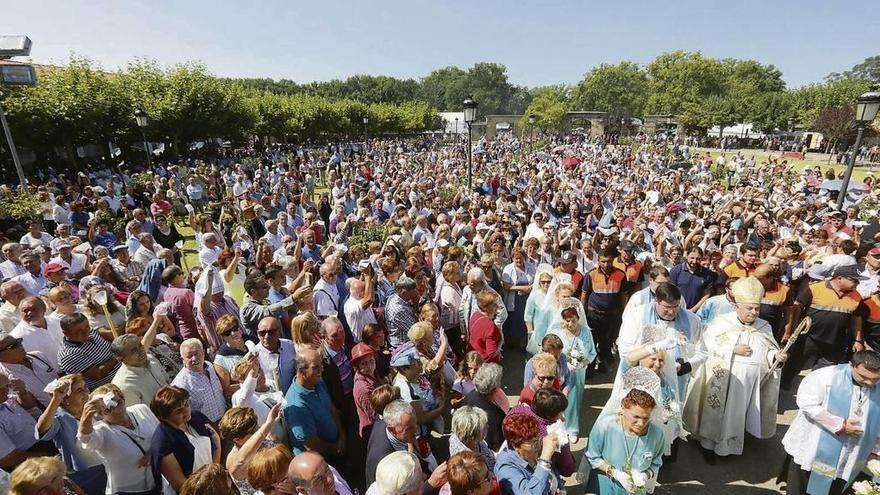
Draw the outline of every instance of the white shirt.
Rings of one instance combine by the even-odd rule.
[[[330,284],[320,278],[314,286],[313,295],[317,316],[337,316],[340,304],[340,296],[335,284]]]
[[[141,244],[136,251],[133,257],[133,260],[140,263],[145,266],[152,260],[158,259],[158,257],[154,251]]]
[[[25,272],[24,274],[14,277],[12,280],[20,283],[30,296],[37,297],[42,289],[44,288],[47,283],[46,277],[41,274],[39,276],[35,276],[29,272]]]
[[[134,426],[133,430],[117,425],[111,425],[94,419],[94,431],[88,435],[78,435],[81,447],[96,452],[106,466],[107,478],[106,493],[146,491],[154,485],[151,466],[140,467],[138,463],[145,454],[149,454],[152,436],[159,424],[158,420],[147,405],[138,404],[127,407],[127,411]]]
[[[88,259],[85,255],[77,253],[72,253],[70,264],[59,256],[50,260],[50,262],[57,263],[67,268],[70,275],[83,271]]]
[[[0,280],[8,280],[23,274],[27,271],[21,263],[10,260],[6,260],[0,264]]]
[[[795,419],[783,438],[782,443],[786,451],[803,470],[810,470],[816,456],[822,428],[834,432],[841,429],[845,419],[852,423],[855,418],[863,424],[868,417],[867,394],[860,394],[860,390],[853,388],[849,418],[841,418],[832,415],[827,410],[830,391],[835,376],[836,366],[829,366],[810,372],[802,381],[796,394],[799,410]],[[844,441],[837,464],[836,478],[848,479],[854,467],[858,452],[858,437],[843,437]],[[866,401],[862,408],[862,414],[858,417],[853,416],[860,398]],[[880,454],[880,437],[875,441],[872,450],[875,454]]]
[[[21,237],[19,243],[31,249],[36,247],[41,246],[48,248],[50,247],[50,244],[54,237],[48,234],[49,233],[41,232],[40,238],[38,239],[31,236],[30,232]]]
[[[361,341],[363,329],[366,324],[376,324],[377,322],[372,307],[363,308],[360,300],[352,296],[347,299],[343,308],[344,314],[356,343]]]
[[[58,353],[63,343],[63,337],[59,319],[46,317],[47,328],[42,328],[34,326],[23,320],[19,322],[12,331],[11,335],[16,338],[21,338],[25,350],[29,352],[34,351],[39,351],[49,362],[53,368],[58,368]]]
[[[233,407],[245,407],[253,409],[257,417],[258,424],[263,424],[268,417],[271,408],[263,399],[267,394],[270,398],[273,394],[258,393],[255,391],[257,383],[257,379],[252,377],[249,372],[248,375],[241,384],[240,388],[232,395],[231,402]]]
[[[213,248],[209,248],[205,247],[199,251],[199,260],[203,267],[209,266],[214,264],[217,260],[222,250],[218,245]]]

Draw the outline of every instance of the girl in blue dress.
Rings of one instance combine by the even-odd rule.
[[[583,306],[577,298],[569,297],[562,301],[560,312],[552,324],[548,333],[557,335],[563,343],[563,351],[570,369],[568,405],[565,411],[565,426],[571,440],[575,442],[579,435],[579,424],[581,404],[583,398],[587,367],[596,357],[596,351],[591,332],[584,313]]]

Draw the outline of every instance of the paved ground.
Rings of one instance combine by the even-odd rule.
[[[659,486],[654,494],[697,495],[764,495],[784,493],[783,487],[775,482],[785,456],[780,440],[794,418],[797,409],[792,394],[783,391],[780,400],[779,425],[775,439],[761,440],[747,437],[743,456],[719,458],[715,465],[707,464],[697,443],[692,440],[681,445],[676,462],[662,466]],[[611,393],[614,373],[598,374],[588,381],[581,417],[581,436],[586,436]],[[520,351],[507,351],[502,362],[506,370],[517,370],[505,373],[504,388],[514,404],[522,387],[522,371],[527,354]],[[581,495],[584,487],[573,477],[567,483],[567,495]],[[587,441],[582,438],[573,448],[577,462],[581,461]]]

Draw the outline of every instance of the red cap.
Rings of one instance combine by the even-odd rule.
[[[355,363],[359,359],[363,357],[376,354],[375,352],[370,346],[362,342],[357,344],[352,348],[350,362]]]
[[[877,246],[868,251],[868,254],[872,256],[880,256],[880,246]]]
[[[59,263],[55,262],[52,262],[47,264],[44,268],[44,275],[48,275],[48,274],[62,271],[68,268]]]

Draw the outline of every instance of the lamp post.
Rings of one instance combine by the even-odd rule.
[[[533,114],[529,114],[528,118],[528,122],[530,127],[530,152],[532,152],[534,148],[533,147],[533,142],[534,126],[536,122],[536,115],[532,113]]]
[[[363,120],[364,128],[364,132],[365,144],[367,140],[368,142],[368,125],[369,121],[368,117],[364,117]]]
[[[0,85],[12,85],[35,86],[37,81],[34,67],[26,62],[0,65]],[[0,60],[7,60],[13,57],[24,57],[30,55],[31,41],[27,36],[0,36]],[[2,126],[19,180],[22,192],[27,184],[26,178],[2,105],[0,105],[0,126]]]
[[[869,91],[859,96],[856,103],[856,111],[855,122],[857,129],[857,135],[852,152],[850,156],[847,168],[839,194],[838,199],[837,209],[842,210],[858,152],[865,128],[875,119],[880,108],[880,85],[876,84]]]
[[[620,125],[621,123],[620,132],[620,138],[623,138],[624,136],[625,131],[626,119],[622,118],[621,117]]]
[[[455,120],[455,133],[456,143],[459,141],[458,128],[459,117],[455,117],[454,122]]]
[[[469,194],[472,187],[472,146],[471,141],[472,137],[471,135],[472,125],[476,118],[476,110],[478,106],[477,102],[473,100],[472,96],[468,96],[463,102],[464,112],[464,119],[468,129],[468,146],[467,150],[468,156],[468,160],[467,175]]]
[[[147,158],[147,164],[150,169],[152,169],[151,153],[149,145],[146,138],[144,130],[148,124],[147,114],[143,110],[139,109],[134,112],[135,119],[142,136],[144,148]]]

